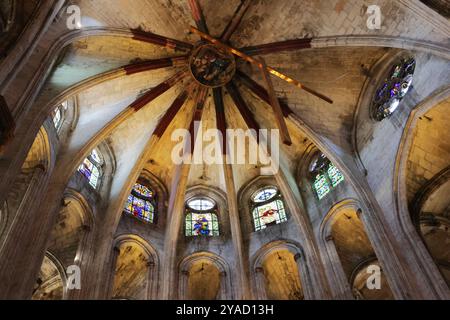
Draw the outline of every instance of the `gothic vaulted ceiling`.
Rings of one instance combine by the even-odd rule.
[[[83,28],[106,31],[99,35],[77,39],[63,49],[38,101],[44,105],[66,90],[77,87],[79,114],[78,124],[72,136],[70,148],[75,149],[84,145],[117,115],[147,90],[165,81],[185,67],[179,66],[147,71],[129,75],[120,74],[108,77],[104,74],[122,66],[147,60],[181,56],[187,52],[135,40],[115,34],[114,28],[142,30],[195,44],[201,39],[189,29],[195,24],[187,1],[149,0],[137,2],[131,6],[126,2],[118,2],[111,6],[107,0],[87,1],[74,1],[81,7]],[[335,103],[330,104],[278,78],[272,78],[277,96],[286,101],[293,112],[319,135],[330,141],[344,152],[353,153],[352,139],[354,116],[369,71],[391,48],[361,46],[343,47],[318,48],[272,53],[264,56],[267,64],[331,98]],[[228,43],[237,48],[299,38],[371,34],[363,18],[370,1],[343,0],[297,1],[291,0],[281,1],[254,0]],[[123,163],[139,156],[146,142],[161,118],[178,95],[193,80],[187,77],[116,127],[107,137],[116,156],[118,171]],[[417,24],[426,26],[421,30],[433,41],[445,41],[446,35],[434,31],[433,25],[416,16],[401,3],[379,0],[383,12],[390,12],[385,17],[385,32],[391,35],[414,38],[419,36]],[[189,123],[193,102],[191,98],[183,106],[147,159],[147,168],[169,186],[173,167],[169,151],[177,142],[171,140],[171,132]],[[241,1],[233,0],[224,5],[220,1],[199,1],[211,35],[218,37],[226,27]],[[238,89],[261,128],[276,128],[276,121],[271,107],[239,82]],[[286,120],[293,144],[281,147],[292,172],[310,141],[290,120]],[[189,185],[206,184],[226,190],[223,174],[216,166],[193,165],[190,174]],[[224,107],[229,128],[245,128],[245,123],[227,91],[224,88]],[[237,189],[259,174],[258,166],[238,165],[234,167]],[[205,130],[217,126],[212,90],[208,90],[202,119]],[[239,59],[236,67],[263,86],[263,78],[258,68]],[[79,84],[93,77],[97,79],[84,86]],[[390,22],[395,22],[395,28],[390,28]]]

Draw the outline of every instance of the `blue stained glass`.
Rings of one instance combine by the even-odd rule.
[[[84,175],[89,182],[90,185],[94,188],[96,188],[98,183],[99,176],[100,174],[98,169],[90,160],[86,158],[80,166],[78,170],[78,171]]]
[[[96,149],[93,149],[91,153],[91,157],[96,163],[100,164],[101,162],[101,158],[99,154]]]
[[[210,233],[209,227],[208,224],[209,224],[207,219],[204,217],[202,217],[200,218],[194,222],[194,226],[193,229],[195,234],[198,235],[209,235]]]
[[[416,65],[415,59],[411,58],[410,59],[401,61],[392,68],[390,74],[380,86],[375,95],[372,103],[373,115],[376,120],[381,121],[393,114],[400,104],[401,100],[406,96],[412,85],[413,77]]]
[[[277,193],[277,189],[273,188],[267,188],[265,189],[260,191],[253,197],[253,201],[256,202],[264,202],[269,200],[273,198]]]
[[[147,187],[138,183],[137,182],[134,186],[133,191],[139,195],[144,197],[149,198],[153,197],[153,192]]]
[[[156,203],[152,203],[153,199],[143,198],[139,198],[144,195],[148,195],[155,196],[152,190],[146,187],[139,184],[136,184],[134,188],[132,193],[128,197],[127,202],[125,206],[124,211],[145,222],[150,223],[154,223],[154,219],[155,209]],[[144,190],[141,192],[137,192],[136,185],[140,186],[138,190]]]
[[[219,236],[219,225],[217,215],[213,213],[188,213],[186,216],[185,226],[186,232],[186,236]]]

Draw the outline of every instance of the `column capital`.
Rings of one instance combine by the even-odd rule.
[[[264,275],[264,269],[261,267],[256,267],[255,269],[255,273],[263,273]]]

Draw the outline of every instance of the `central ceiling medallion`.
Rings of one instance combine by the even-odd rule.
[[[194,49],[189,61],[189,67],[192,75],[195,80],[202,85],[211,88],[220,87],[226,85],[234,76],[236,69],[236,62],[233,54],[230,53],[213,44],[203,44]]]

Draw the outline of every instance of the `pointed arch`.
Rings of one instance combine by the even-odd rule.
[[[46,127],[42,125],[32,145],[27,154],[26,159],[22,166],[20,174],[16,178],[12,188],[10,188],[8,194],[5,198],[4,207],[8,209],[3,211],[6,213],[2,216],[0,231],[2,228],[4,232],[0,234],[0,240],[3,241],[8,234],[13,228],[24,222],[19,220],[25,219],[24,213],[32,206],[31,200],[46,181],[53,164],[52,156],[54,157],[52,150],[53,150]]]
[[[323,248],[322,253],[325,263],[325,267],[335,292],[338,292],[338,298],[349,299],[353,299],[366,298],[356,293],[354,285],[355,273],[362,271],[362,266],[370,266],[366,262],[375,261],[379,266],[380,264],[373,248],[377,245],[371,242],[367,235],[365,228],[360,218],[363,213],[361,202],[352,198],[343,200],[332,207],[321,223],[319,231],[319,246]],[[393,299],[390,287],[386,280],[386,276],[383,271],[381,275],[383,282],[383,286],[379,296],[370,294],[367,298]],[[347,240],[349,239],[357,239],[357,241]],[[350,257],[349,252],[352,253]]]
[[[219,279],[218,291],[216,296],[218,300],[230,300],[234,299],[235,295],[231,281],[231,269],[228,263],[221,257],[213,253],[205,251],[201,251],[192,254],[184,258],[180,263],[178,269],[179,269],[178,276],[178,299],[183,300],[193,299],[188,296],[188,283],[191,269],[198,263],[204,261],[212,265],[217,268]]]
[[[131,215],[140,220],[151,225],[156,225],[165,221],[164,211],[165,211],[164,204],[167,198],[167,190],[161,181],[154,175],[147,170],[144,170],[141,175],[135,183],[125,205],[124,212],[126,214]],[[162,217],[163,221],[159,221]]]
[[[249,234],[260,230],[255,223],[255,219],[259,219],[259,212],[255,217],[255,210],[259,209],[259,204],[254,202],[252,199],[257,192],[267,188],[271,188],[276,189],[276,196],[272,199],[276,202],[268,201],[264,203],[268,204],[271,208],[273,204],[273,208],[279,210],[281,214],[276,225],[289,221],[290,217],[289,209],[285,203],[282,193],[276,181],[273,177],[265,176],[257,176],[239,189],[238,196],[237,196],[240,209],[241,212],[245,212],[241,219],[242,230],[244,234]]]
[[[110,290],[110,297],[116,299],[134,299],[153,300],[158,298],[159,280],[159,269],[160,263],[158,254],[151,244],[141,237],[134,234],[125,234],[117,236],[114,240],[112,249],[114,253],[112,256],[112,269],[110,275],[110,282],[109,286]],[[116,287],[116,266],[119,261],[121,253],[123,253],[122,248],[127,246],[133,246],[139,249],[143,255],[145,265],[143,265],[145,273],[144,275],[145,283],[144,293],[142,297],[136,297],[119,295],[114,291],[117,289],[121,289]]]
[[[393,65],[404,57],[415,57],[416,55],[413,51],[390,49],[373,65],[371,69],[366,71],[369,76],[363,85],[356,108],[353,119],[352,136],[352,144],[356,154],[357,162],[358,166],[365,172],[366,168],[361,156],[361,154],[366,142],[369,140],[376,127],[376,121],[373,116],[372,111],[373,103],[373,99],[379,86],[386,78],[387,73],[391,70]]]
[[[83,195],[76,191],[68,187],[64,193],[64,199],[63,197],[64,205],[67,206],[73,204],[75,211],[79,218],[81,223],[79,233],[80,231],[80,236],[77,247],[76,252],[74,259],[74,263],[78,265],[86,264],[89,262],[84,260],[88,258],[88,253],[92,246],[90,239],[92,234],[96,231],[95,220],[94,212],[86,199]]]
[[[406,182],[409,153],[413,144],[414,138],[414,133],[420,119],[429,111],[436,106],[450,98],[450,86],[445,86],[435,92],[412,110],[405,125],[399,145],[394,169],[393,182],[393,191],[396,211],[397,211],[396,219],[399,223],[407,240],[414,249],[409,253],[414,255],[420,263],[421,272],[428,278],[427,281],[434,284],[433,288],[438,296],[446,297],[450,297],[450,291],[441,273],[432,258],[415,227],[411,218],[411,213],[409,209],[407,186]]]
[[[67,277],[65,269],[62,263],[48,250],[45,254],[43,262],[37,281],[36,285],[33,291],[32,300],[66,300],[68,291],[67,284]]]
[[[185,196],[184,234],[189,237],[191,241],[196,241],[197,236],[194,236],[194,224],[199,223],[202,223],[192,219],[192,216],[196,216],[199,219],[206,219],[204,227],[209,230],[208,235],[211,235],[209,241],[216,241],[223,242],[230,233],[228,210],[228,206],[225,194],[217,188],[205,185],[197,185],[187,189]],[[204,198],[204,201],[213,204],[206,211],[201,208],[197,210],[189,207],[189,203],[193,200],[200,200]],[[199,233],[201,228],[199,227]]]
[[[250,261],[250,271],[252,280],[252,284],[255,298],[259,300],[266,300],[274,297],[269,297],[268,295],[266,283],[267,279],[270,275],[265,275],[265,261],[271,256],[280,251],[289,252],[296,265],[296,270],[289,270],[297,277],[299,282],[296,289],[291,293],[292,299],[311,299],[312,296],[310,272],[308,268],[303,250],[300,244],[290,240],[278,240],[269,243],[260,248],[253,256]]]

